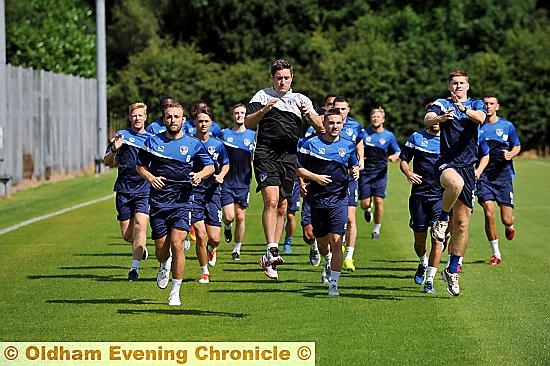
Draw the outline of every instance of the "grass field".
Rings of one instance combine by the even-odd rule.
[[[550,226],[547,220],[550,215],[550,160],[517,160],[516,165],[516,238],[509,243],[501,237],[502,264],[494,268],[487,264],[491,252],[483,231],[483,220],[480,207],[476,207],[470,231],[470,244],[461,278],[461,296],[452,298],[437,275],[435,295],[426,295],[412,281],[417,262],[412,246],[412,234],[408,228],[407,200],[409,187],[396,164],[391,164],[386,212],[379,241],[369,239],[373,224],[366,224],[358,212],[358,242],[355,256],[357,271],[340,277],[340,298],[328,298],[326,287],[320,283],[321,267],[313,268],[308,263],[308,248],[298,235],[294,240],[293,254],[284,256],[287,263],[280,267],[278,283],[267,279],[256,262],[265,249],[260,220],[261,200],[259,195],[251,194],[246,240],[240,262],[230,261],[232,245],[222,244],[216,266],[211,269],[212,281],[208,286],[197,283],[200,271],[193,251],[187,252],[187,264],[180,309],[167,306],[168,290],[159,290],[154,282],[158,266],[153,254],[142,264],[139,283],[128,283],[126,279],[131,259],[130,246],[121,240],[115,218],[114,198],[32,224],[0,236],[2,267],[0,275],[0,341],[312,341],[316,343],[316,365],[411,365],[424,364],[523,365],[550,365]],[[25,220],[110,194],[115,176],[113,172],[100,177],[90,176],[26,190],[0,202],[0,230]]]

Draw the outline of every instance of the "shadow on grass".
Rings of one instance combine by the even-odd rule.
[[[31,280],[52,279],[90,279],[102,282],[129,282],[127,278],[126,273],[122,274],[105,275],[83,274],[62,274],[40,275],[30,275],[26,277]],[[140,277],[138,283],[129,283],[129,286],[135,286],[143,282],[152,282],[156,283],[156,277],[145,278],[147,277]],[[183,283],[194,282],[194,278],[188,278],[183,280]]]
[[[44,302],[49,303],[74,304],[120,304],[139,305],[143,305],[158,304],[158,302],[151,299],[131,299],[123,298],[121,299],[91,299],[73,300],[65,299],[47,300]]]
[[[74,256],[93,257],[105,257],[118,256],[131,257],[131,253],[76,253],[72,255]]]
[[[72,266],[74,267],[67,266],[63,267],[59,267],[59,269],[68,270],[86,270],[107,269],[128,269],[128,267],[121,266],[107,265],[101,265],[97,266]]]
[[[221,312],[200,310],[184,309],[143,309],[137,310],[133,310],[118,310],[117,313],[126,315],[143,314],[148,313],[153,314],[176,315],[203,316],[213,316],[235,318],[247,318],[248,314],[238,313]]]

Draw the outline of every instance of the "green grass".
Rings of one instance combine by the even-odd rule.
[[[189,251],[180,309],[166,306],[168,293],[155,287],[157,263],[153,258],[143,263],[139,283],[127,283],[126,278],[131,259],[129,245],[120,240],[113,200],[108,200],[39,222],[1,236],[2,270],[0,277],[0,341],[312,341],[316,343],[316,361],[318,365],[454,364],[541,365],[550,363],[550,335],[549,226],[547,222],[550,212],[550,162],[546,160],[517,160],[516,165],[516,237],[511,243],[501,238],[502,264],[496,267],[487,266],[490,250],[484,234],[481,210],[478,205],[472,218],[470,242],[461,279],[461,295],[455,299],[448,295],[438,273],[435,296],[425,295],[412,279],[417,263],[412,246],[412,234],[408,228],[407,199],[410,188],[394,163],[391,167],[384,223],[379,241],[370,240],[371,224],[366,224],[358,212],[359,233],[356,254],[357,271],[340,277],[340,298],[329,298],[320,280],[321,267],[313,268],[308,265],[308,249],[299,236],[294,237],[294,254],[284,256],[287,263],[280,267],[278,283],[268,280],[256,263],[265,249],[261,225],[261,200],[259,194],[251,194],[246,240],[239,263],[230,260],[232,245],[222,244],[217,265],[211,271],[213,282],[205,286],[197,283],[200,272],[194,253]],[[114,174],[100,177],[86,177],[27,190],[0,202],[0,229],[24,220],[109,194],[112,189]]]

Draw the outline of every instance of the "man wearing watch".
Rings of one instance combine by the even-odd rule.
[[[475,164],[478,159],[478,136],[479,126],[484,122],[487,113],[483,100],[473,100],[468,98],[469,82],[469,75],[464,70],[453,70],[448,76],[448,89],[451,96],[445,99],[437,99],[428,109],[424,119],[425,126],[429,128],[439,122],[441,132],[440,155],[437,163],[440,183],[443,189],[442,202],[442,212],[438,220],[433,223],[431,232],[433,239],[444,241],[449,219],[449,213],[452,209],[451,241],[449,245],[450,260],[449,267],[443,270],[442,275],[447,284],[447,290],[451,295],[456,296],[460,294],[458,279],[458,260],[464,256],[468,245],[468,229],[474,201],[475,177]]]

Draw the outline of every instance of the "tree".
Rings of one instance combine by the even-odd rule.
[[[6,52],[8,61],[11,65],[29,67],[61,73],[77,75],[90,78],[96,76],[96,56],[95,25],[92,11],[84,2],[77,0],[58,1],[52,0],[28,0],[24,1],[6,0]]]

